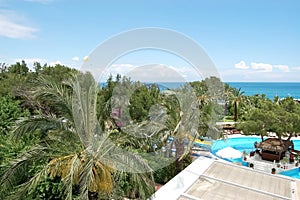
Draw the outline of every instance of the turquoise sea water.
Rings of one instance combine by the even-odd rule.
[[[266,94],[267,99],[268,98],[273,99],[273,97],[277,95],[281,98],[288,97],[292,97],[296,99],[300,99],[300,82],[228,82],[228,83],[231,87],[240,88],[242,89],[240,90],[245,92],[245,95],[249,95],[251,96],[255,94]]]
[[[227,82],[230,86],[238,89],[241,88],[241,91],[244,91],[244,95],[248,95],[251,96],[255,94],[265,94],[267,98],[272,99],[277,95],[281,98],[288,97],[292,97],[295,99],[300,99],[300,82]],[[157,83],[161,90],[164,90],[168,88],[173,89],[175,89],[183,85],[183,83],[177,82],[165,82],[161,83]]]
[[[244,91],[244,95],[249,95],[251,96],[255,94],[265,94],[267,98],[273,99],[276,95],[280,97],[281,98],[288,97],[292,97],[296,99],[300,99],[300,82],[227,82],[230,86],[238,89],[241,88],[241,91]],[[184,84],[183,82],[158,82],[160,83],[156,83],[159,87],[161,91],[163,91],[167,89],[174,89],[178,88]],[[105,83],[101,83],[100,85],[101,87],[106,85]]]

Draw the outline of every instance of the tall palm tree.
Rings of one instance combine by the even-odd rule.
[[[176,153],[175,158],[176,158],[175,163],[177,174],[183,169],[183,158],[188,154],[191,147],[193,143],[193,141],[197,136],[198,132],[197,132],[199,125],[199,119],[200,115],[197,98],[189,84],[185,84],[184,86],[172,94],[168,95],[163,98],[164,104],[166,106],[168,117],[166,124],[168,130],[170,135],[174,138],[173,144],[174,144],[176,149]],[[189,140],[190,140],[188,144],[184,143]]]
[[[232,94],[231,92],[232,98],[231,96],[232,100],[231,100],[234,107],[234,121],[236,122],[238,119],[239,106],[242,101],[243,101],[243,97],[244,91],[241,91],[241,88],[237,89],[232,90]]]
[[[119,174],[130,173],[134,184],[139,188],[139,197],[144,198],[153,192],[153,181],[151,170],[145,161],[139,156],[124,150],[116,146],[110,139],[110,133],[102,131],[101,127],[96,116],[96,107],[98,87],[91,74],[87,73],[85,74],[79,73],[71,80],[64,85],[52,83],[44,79],[40,79],[38,87],[32,92],[32,96],[39,102],[47,102],[51,105],[55,105],[56,111],[52,110],[46,112],[41,112],[37,115],[31,118],[22,120],[18,125],[14,131],[14,139],[20,139],[22,135],[33,133],[37,131],[46,132],[46,136],[43,137],[40,142],[22,154],[16,159],[12,161],[10,166],[3,175],[0,183],[2,196],[2,200],[8,192],[15,190],[9,198],[20,199],[27,193],[37,186],[40,181],[44,180],[47,176],[54,177],[60,177],[64,184],[64,194],[65,199],[72,199],[73,193],[72,189],[75,185],[79,186],[79,199],[90,199],[94,196],[104,195],[108,196],[113,193],[116,182],[114,182],[113,174]],[[18,175],[23,173],[27,166],[34,165],[41,162],[41,167],[34,175],[24,182],[18,182]]]

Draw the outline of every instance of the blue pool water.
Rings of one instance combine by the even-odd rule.
[[[258,137],[241,137],[239,138],[232,138],[224,140],[216,140],[213,144],[211,150],[211,152],[215,155],[219,150],[227,147],[231,147],[241,152],[245,151],[249,154],[250,152],[255,150],[254,144],[256,141],[259,142],[262,140]],[[244,166],[246,166],[249,164],[246,162],[244,162],[242,157],[240,158],[231,159],[223,158],[223,159],[228,161],[236,163],[240,163]]]
[[[260,142],[262,138],[258,137],[248,136],[250,137],[245,137],[231,138],[224,140],[216,140],[213,144],[211,150],[211,151],[215,156],[218,150],[228,147],[231,147],[241,152],[245,151],[249,154],[250,152],[255,150],[254,143],[256,142]],[[298,168],[297,169],[289,170],[290,171],[281,172],[280,174],[291,177],[300,179],[300,174]],[[236,162],[240,163],[245,166],[248,164],[241,159],[243,158],[238,158],[236,159],[224,159],[232,162]],[[300,150],[300,140],[293,140],[294,144],[294,148],[297,150]]]
[[[211,150],[211,151],[214,155],[219,150],[227,147],[231,147],[242,152],[245,150],[248,153],[255,150],[254,143],[257,142],[261,142],[261,138],[260,137],[256,137],[251,136],[247,137],[243,137],[231,138],[224,140],[216,140],[213,144]],[[300,150],[300,140],[293,140],[294,144],[294,148],[297,150]]]
[[[300,179],[300,173],[299,168],[296,168],[294,169],[282,172],[279,173],[279,174],[295,178]]]
[[[245,149],[247,153],[249,153],[254,150],[255,150],[254,143],[256,142],[260,142],[262,138],[258,137],[240,137],[238,138],[231,138],[224,140],[217,140],[213,143],[212,148],[212,153],[215,154],[219,150],[227,147],[231,147],[242,152],[243,152]]]

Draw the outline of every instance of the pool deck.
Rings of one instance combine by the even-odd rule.
[[[282,162],[278,163],[270,162],[271,161],[262,160],[260,156],[258,154],[254,154],[256,155],[251,157],[250,156],[246,156],[247,158],[247,160],[243,162],[247,162],[248,164],[253,163],[254,166],[253,169],[264,172],[269,173],[271,173],[272,168],[275,168],[276,170],[276,174],[281,173],[279,172],[287,171],[292,169],[299,168],[300,166],[300,164],[298,168],[294,163],[288,163],[284,165],[283,166]],[[195,157],[199,157],[199,156],[211,158],[217,160],[223,160],[223,159],[216,156],[210,152],[206,151],[193,151],[195,152],[193,153],[198,155]],[[241,165],[241,163],[233,163],[237,165]]]
[[[260,156],[256,154],[256,155],[251,157],[247,156],[247,160],[244,162],[253,163],[254,167],[254,169],[261,171],[267,172],[271,172],[272,168],[274,168],[276,169],[276,173],[278,173],[289,170],[294,169],[299,167],[295,166],[295,163],[289,163],[283,164],[282,161],[278,163],[270,162],[271,161],[262,160]]]

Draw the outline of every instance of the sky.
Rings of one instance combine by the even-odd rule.
[[[25,60],[31,68],[34,61],[53,65],[57,63],[80,69],[84,61],[84,57],[89,55],[96,47],[113,36],[133,29],[149,27],[155,27],[173,30],[190,38],[203,48],[215,65],[222,81],[229,82],[300,82],[300,19],[299,15],[300,5],[299,0],[205,0],[125,0],[25,0],[0,0],[0,63],[12,64],[21,60]],[[152,66],[159,71],[158,66],[163,66],[170,71],[174,71],[186,79],[193,80],[199,79],[190,64],[181,58],[171,53],[157,50],[143,50],[124,55],[112,63],[111,73],[127,73],[141,66]]]

